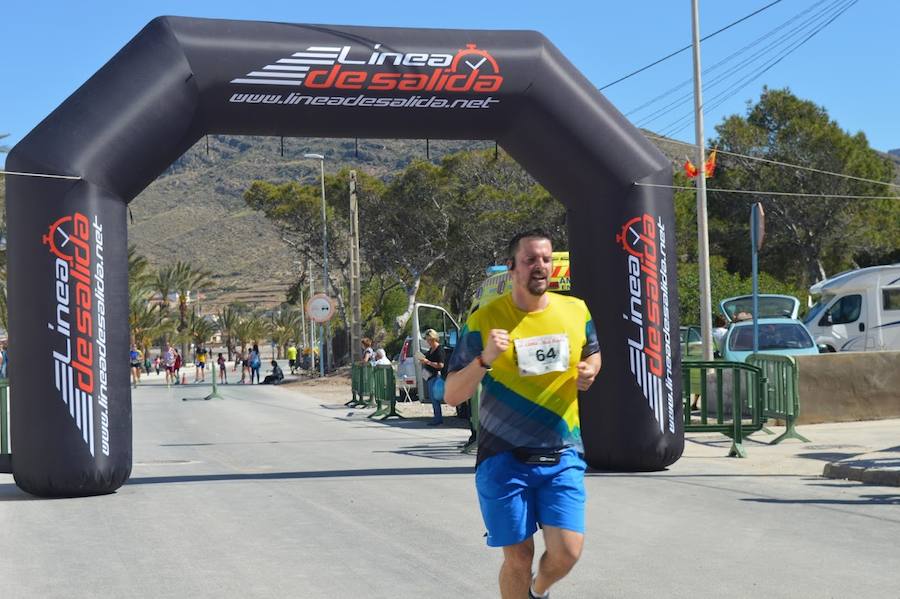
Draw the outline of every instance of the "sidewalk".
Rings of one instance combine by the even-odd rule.
[[[776,437],[759,431],[743,441],[743,445],[747,453],[747,459],[726,458],[732,440],[717,434],[687,433],[683,457],[717,469],[765,474],[816,476],[837,479],[847,479],[877,485],[900,486],[900,419],[818,424],[798,426],[798,431],[811,441],[807,443],[788,438],[777,445],[768,445]],[[784,428],[772,426],[772,430],[778,435]]]

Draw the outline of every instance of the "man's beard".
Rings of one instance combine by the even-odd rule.
[[[546,276],[541,278],[537,278],[529,277],[526,287],[529,293],[534,296],[539,297],[543,295],[547,290],[550,285]]]

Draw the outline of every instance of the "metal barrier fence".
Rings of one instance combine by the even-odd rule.
[[[728,456],[747,457],[742,443],[743,439],[763,428],[764,386],[761,368],[745,363],[717,361],[684,361],[682,365],[683,384],[684,426],[685,432],[718,432],[733,439]]]
[[[795,359],[790,356],[785,356],[762,354],[755,354],[748,357],[747,362],[761,369],[765,386],[765,397],[763,413],[763,417],[785,421],[786,431],[769,443],[776,444],[787,438],[793,438],[806,442],[810,441],[796,430],[795,424],[800,412],[799,393],[799,375]]]
[[[9,427],[9,385],[7,379],[0,379],[0,454],[10,454]]]
[[[353,364],[351,367],[351,387],[352,399],[344,405],[354,407],[373,407],[375,402],[374,397],[375,388],[374,381],[374,369],[370,367],[360,364]]]
[[[373,371],[374,397],[377,407],[376,411],[368,416],[368,418],[374,418],[379,417],[380,421],[392,417],[405,418],[396,411],[397,391],[395,374],[392,365],[377,365],[372,368],[363,367],[364,369]]]

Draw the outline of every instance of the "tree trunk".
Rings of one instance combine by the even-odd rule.
[[[411,318],[414,307],[416,301],[417,293],[421,283],[421,275],[416,275],[411,286],[405,286],[408,302],[407,307],[404,312],[397,316],[395,320],[395,335],[398,335],[402,332],[408,321]]]

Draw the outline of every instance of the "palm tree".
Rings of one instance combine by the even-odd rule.
[[[156,277],[150,270],[149,263],[145,257],[137,253],[136,246],[130,245],[128,249],[128,276],[129,292],[131,297],[140,296],[150,296],[154,290],[154,281]]]
[[[299,332],[301,328],[301,317],[299,311],[292,309],[282,309],[271,315],[269,324],[272,341],[276,343],[277,349],[277,357],[281,357],[283,348],[286,347],[288,342],[294,339],[299,339]]]
[[[182,345],[182,354],[186,353],[186,339],[189,339],[189,334],[185,335],[188,325],[188,303],[191,292],[198,292],[211,288],[213,284],[210,273],[204,270],[195,269],[188,263],[180,260],[160,270],[154,284],[155,291],[162,295],[162,302],[166,311],[168,310],[168,298],[173,293],[177,294],[178,310],[178,327],[179,339]]]
[[[242,311],[237,307],[233,305],[220,309],[217,314],[218,323],[228,354],[228,360],[231,361],[235,344],[235,340],[241,338],[236,332],[236,327],[242,315]]]
[[[164,316],[160,305],[149,303],[146,298],[132,296],[130,300],[130,306],[129,323],[133,342],[146,354],[154,339],[170,334],[174,331],[173,322]]]
[[[188,326],[186,330],[190,332],[190,337],[197,346],[204,344],[215,334],[217,328],[215,323],[208,318],[198,315],[196,310],[192,310],[188,322]]]

